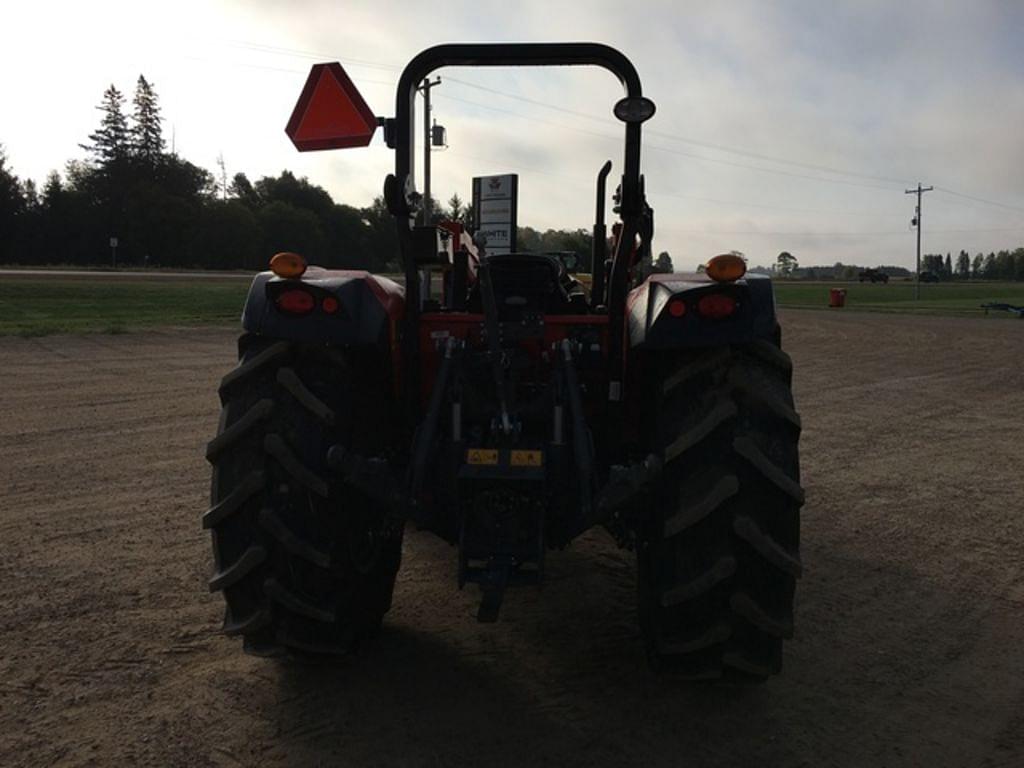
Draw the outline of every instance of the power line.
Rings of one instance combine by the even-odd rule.
[[[333,60],[337,58],[336,54],[319,53],[284,47],[261,44],[237,40],[225,41],[228,46],[254,51],[295,57],[318,61]],[[394,65],[350,58],[346,58],[346,62],[369,68],[391,71],[401,71],[402,67]]]
[[[843,175],[892,183],[901,185],[907,182],[901,180],[836,169],[818,165],[755,153],[745,150],[700,141],[648,128],[644,132],[650,136],[656,136],[680,142],[782,164],[787,164],[839,175]],[[652,149],[708,162],[715,162],[737,167],[816,181],[849,185],[889,191],[894,189],[874,184],[868,184],[836,179],[830,179],[757,166],[722,159],[702,156],[645,142],[645,148]],[[491,88],[448,76],[450,82],[502,96],[533,105],[598,122],[604,125],[615,124],[611,120],[511,93],[499,89]],[[575,126],[563,126],[586,133],[590,132]],[[530,116],[520,115],[525,119],[537,119]]]
[[[902,185],[903,180],[758,153],[749,150],[695,139],[649,128],[645,132],[651,136],[769,162],[813,170],[829,174]],[[889,191],[895,191],[889,187],[840,179],[833,179],[743,163],[722,158],[709,157],[646,142],[647,149],[701,161],[722,164],[743,169],[813,181]],[[447,76],[449,82],[606,125],[615,123],[606,118],[461,79]],[[256,52],[318,60],[333,58],[330,54],[230,39],[227,45]],[[450,99],[483,108],[514,115],[524,119],[553,125],[610,140],[617,140],[617,137],[500,108],[446,95]],[[935,190],[961,199],[1024,213],[1023,208],[937,186]],[[741,205],[802,212],[873,216],[877,214],[793,208],[753,203],[733,203]],[[349,65],[387,71],[402,71],[402,66],[361,59],[345,58]],[[938,233],[1020,231],[1016,228],[990,228],[984,229],[933,230]],[[715,203],[730,204],[726,201],[660,192],[660,196],[677,197]],[[296,70],[248,63],[240,65],[273,71],[300,73]],[[363,82],[388,86],[394,84],[386,81],[359,78]]]
[[[995,201],[959,192],[942,187],[935,187],[935,190],[950,195],[995,206],[1006,209],[1024,213],[1024,208],[1009,205]]]
[[[832,215],[848,215],[875,218],[895,217],[899,214],[877,213],[828,209],[804,208],[735,200],[728,200],[663,191],[651,187],[649,194],[654,198],[671,198],[731,206],[738,206],[803,213],[812,213]],[[588,188],[593,185],[593,179],[555,172],[536,165],[523,164],[520,160],[519,165],[534,172],[569,180]],[[495,163],[494,159],[471,154],[456,148],[452,154],[487,163]],[[450,95],[446,94],[445,98],[452,99]]]
[[[686,143],[736,154],[766,161],[787,164],[837,175],[842,175],[902,185],[907,182],[904,180],[846,170],[795,160],[779,158],[708,142],[700,141],[651,129],[647,129],[648,134]]]
[[[731,200],[727,200],[659,191],[652,189],[651,194],[658,197],[667,197],[732,206],[741,206],[802,213],[808,213],[875,218],[895,217],[899,214],[877,213],[854,211],[846,211],[831,209],[805,208]]]
[[[664,231],[694,234],[725,235],[761,235],[807,237],[825,236],[832,237],[865,237],[906,236],[907,232],[903,230],[826,232],[822,231],[803,231],[741,230],[710,230],[682,229],[674,228],[669,225],[659,224],[657,227],[658,231]],[[1024,232],[1024,226],[1020,227],[988,229],[959,229],[929,230],[934,234],[977,233],[998,232]]]
[[[862,187],[892,192],[893,188],[872,184],[867,184],[839,179],[831,179],[741,163],[720,158],[708,157],[645,142],[645,149],[663,152],[698,160],[807,180]],[[780,159],[714,144],[687,139],[647,128],[646,133],[697,145],[775,162],[785,163],[831,173],[903,184],[904,182],[895,178],[875,176],[794,161]],[[445,98],[481,108],[512,115],[522,119],[563,128],[617,142],[619,137],[533,116],[524,115],[518,112],[446,94]],[[518,100],[609,124],[609,121],[580,112],[534,100],[449,77],[449,81],[476,88]],[[884,216],[887,214],[832,211],[820,209],[805,209],[747,203],[736,203],[743,205],[813,213],[829,213],[841,215]],[[1024,209],[939,187],[934,188],[951,195],[1024,213]],[[982,229],[934,230],[938,232],[965,232],[1020,231],[1016,228],[1005,229]],[[715,202],[728,202],[711,199],[660,193],[661,196],[678,197]]]
[[[298,70],[293,68],[285,68],[244,62],[230,61],[226,61],[205,56],[187,55],[181,55],[180,58],[186,61],[192,61],[204,63],[210,63],[225,64],[228,66],[248,68],[293,74],[302,74],[302,70]]]
[[[779,169],[766,168],[728,160],[721,158],[708,157],[687,152],[646,142],[646,149],[700,161],[720,164],[777,175],[814,181],[889,191],[894,191],[887,187],[839,179],[830,179],[791,172]],[[605,139],[611,141],[619,142],[619,137],[540,118],[501,108],[446,94],[444,98],[482,108],[513,115],[522,119],[550,125]],[[227,62],[231,65],[272,71],[302,74],[301,70],[290,68],[275,67],[245,62]],[[805,212],[836,213],[846,215],[837,211],[791,208],[779,208],[786,210]],[[393,84],[385,81],[360,78],[360,82],[388,86]],[[182,58],[198,61],[212,61],[209,57],[186,56]],[[448,81],[464,84],[468,84],[463,81],[448,77]],[[869,216],[875,214],[865,213],[851,213],[847,215],[859,215]],[[548,104],[553,109],[572,112]],[[765,204],[760,206],[767,208],[778,207]],[[308,58],[321,58],[309,53]],[[268,46],[266,50],[287,50],[285,49],[274,49]],[[757,206],[757,204],[743,203],[746,205]],[[601,121],[609,125],[611,121]],[[535,103],[543,105],[541,101]],[[527,101],[533,101],[523,98]]]
[[[650,136],[654,136],[702,147],[781,164],[791,165],[833,174],[848,176],[903,185],[907,180],[868,174],[762,154],[723,145],[698,140],[658,130],[647,128],[644,132]],[[605,125],[614,124],[611,120],[504,91],[449,77],[452,82],[526,103],[598,122]],[[773,170],[754,166],[740,165],[740,166],[768,172]],[[798,177],[824,181],[833,181],[818,177],[800,176]],[[713,159],[694,155],[684,155],[691,157],[713,161]],[[869,188],[890,189],[871,184]],[[659,148],[665,151],[673,151],[666,148]],[[653,147],[648,142],[645,147]]]
[[[790,165],[832,174],[903,185],[907,180],[874,175],[758,153],[747,150],[690,138],[671,133],[648,128],[646,134],[684,143],[785,165]],[[616,124],[611,119],[572,109],[447,75],[446,81],[514,100],[607,125]],[[670,152],[695,159],[731,164],[738,167],[818,181],[852,184],[854,183],[790,173],[690,154],[648,144],[649,148]],[[245,49],[312,59],[330,58],[326,54],[238,41],[229,41],[231,45]],[[399,72],[402,68],[396,65],[351,58],[346,58],[346,62],[352,65]],[[860,185],[868,188],[889,189],[876,185]],[[525,119],[535,119],[528,116],[521,116]]]
[[[709,157],[655,144],[648,141],[643,144],[645,149],[701,161],[720,164],[739,168],[806,180],[894,192],[894,188],[842,179],[831,179],[783,170],[763,167],[720,158]],[[551,125],[616,142],[622,141],[619,137],[538,117],[525,115],[514,111],[480,103],[446,94],[445,98],[487,109],[513,115],[525,120]]]
[[[220,64],[235,67],[247,68],[300,75],[308,75],[308,70],[286,67],[278,67],[254,63],[228,60],[196,55],[180,55],[181,60]],[[390,81],[378,80],[366,78],[359,78],[360,83],[394,87],[394,83]]]
[[[732,230],[691,229],[675,227],[662,222],[657,225],[657,232],[714,236],[761,236],[784,237],[844,237],[853,238],[866,237],[906,237],[907,230],[831,231]],[[997,232],[1024,232],[1024,226],[1018,227],[938,229],[929,230],[935,234],[963,234]],[[582,187],[590,187],[593,179],[556,172],[537,166],[525,166],[533,172],[574,182]],[[495,159],[467,152],[457,147],[450,150],[454,155],[485,163],[493,164]],[[684,199],[692,199],[711,202],[709,199],[676,194],[650,189],[649,194],[654,198],[670,197]],[[729,205],[748,205],[738,201],[714,201]],[[837,213],[831,211],[820,212]]]
[[[904,185],[906,180],[817,164],[754,152],[749,150],[691,138],[663,131],[647,128],[648,135],[751,158],[833,174],[894,184]],[[607,118],[553,104],[458,78],[446,76],[450,82],[566,114],[607,125],[615,123]],[[256,43],[239,40],[228,40],[227,44],[234,47],[260,52],[318,60],[332,58],[333,54]],[[1024,213],[1023,208],[937,186],[936,191],[964,199]],[[388,71],[401,71],[403,67],[388,63],[351,58],[345,58],[350,65]],[[733,164],[738,167],[767,172],[773,172],[818,181],[841,183],[837,180],[830,180],[741,164]],[[711,162],[728,163],[723,160],[684,153],[678,153],[684,156]],[[518,115],[526,119],[539,119],[485,105],[475,105]],[[651,149],[669,152],[673,150],[648,144]],[[390,82],[363,80],[382,85],[392,85]],[[875,185],[863,185],[869,188],[889,190]],[[587,132],[583,129],[562,124],[564,127]],[[468,100],[461,100],[467,103],[475,104]]]
[[[894,236],[906,236],[906,231],[858,231],[854,232],[792,231],[757,230],[715,230],[693,229],[682,229],[660,224],[656,227],[658,232],[664,231],[678,233],[708,235],[735,235],[758,236],[813,237],[871,237]]]

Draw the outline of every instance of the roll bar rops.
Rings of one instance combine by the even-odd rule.
[[[615,115],[626,124],[623,169],[617,202],[623,225],[607,280],[607,308],[609,316],[609,400],[619,400],[623,368],[625,303],[630,262],[638,235],[650,235],[650,210],[646,205],[640,168],[641,124],[654,113],[654,104],[643,97],[640,79],[632,63],[619,51],[606,45],[595,43],[523,43],[518,44],[445,44],[426,49],[410,61],[401,75],[396,94],[396,116],[386,127],[388,145],[395,150],[395,173],[385,181],[385,196],[390,212],[396,217],[406,279],[406,306],[403,357],[409,374],[415,380],[418,354],[419,272],[413,253],[412,236],[413,218],[420,203],[414,184],[415,100],[418,85],[436,69],[447,66],[598,66],[610,71],[624,86],[626,97],[615,105]]]
[[[599,66],[613,73],[623,85],[628,99],[639,99],[643,95],[639,77],[632,63],[619,51],[606,45],[595,43],[521,43],[517,44],[445,44],[426,49],[411,60],[402,73],[397,89],[394,132],[389,143],[395,150],[395,179],[402,194],[405,210],[392,210],[395,215],[409,215],[415,209],[414,194],[415,100],[418,85],[436,69],[446,66]],[[626,123],[621,206],[624,214],[639,212],[641,201],[639,160],[640,156],[640,122]]]

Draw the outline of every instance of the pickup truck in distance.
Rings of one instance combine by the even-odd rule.
[[[859,282],[864,282],[868,280],[873,283],[879,282],[888,283],[889,279],[888,275],[879,269],[873,268],[866,268],[859,273]]]

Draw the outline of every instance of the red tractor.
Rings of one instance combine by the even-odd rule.
[[[799,576],[799,418],[792,404],[790,358],[782,351],[771,280],[745,273],[745,262],[733,253],[712,258],[703,274],[659,274],[640,281],[638,265],[651,251],[654,226],[640,170],[641,126],[655,112],[630,61],[615,49],[599,44],[457,44],[432,47],[411,60],[398,82],[395,119],[378,119],[396,163],[384,184],[385,201],[397,224],[405,285],[369,273],[311,268],[296,254],[280,254],[254,279],[244,311],[238,366],[222,380],[220,429],[206,451],[213,468],[212,503],[202,522],[213,534],[215,572],[209,586],[227,600],[224,628],[254,654],[343,655],[355,651],[377,632],[392,600],[406,522],[434,532],[457,547],[458,583],[480,585],[479,620],[496,621],[507,587],[541,582],[546,555],[596,525],[638,554],[638,618],[654,668],[686,678],[763,679],[781,670],[783,639],[792,636],[794,583]],[[498,66],[594,65],[613,72],[626,91],[612,111],[624,123],[625,152],[614,204],[613,247],[608,248],[604,222],[606,163],[598,175],[591,284],[585,289],[556,254],[494,253],[458,225],[415,224],[422,200],[413,182],[414,102],[418,84],[441,66]],[[333,73],[340,96],[335,115],[318,116],[310,149],[366,144],[367,109],[337,64],[314,67],[315,76]],[[292,121],[304,119],[305,97]]]

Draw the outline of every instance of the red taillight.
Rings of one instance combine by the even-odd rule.
[[[301,315],[306,314],[313,310],[315,303],[314,297],[309,293],[300,289],[293,289],[282,292],[277,298],[276,303],[277,307],[281,310],[288,313]]]
[[[686,313],[686,303],[681,299],[672,299],[668,305],[668,311],[671,316],[678,318],[683,317]]]
[[[731,296],[716,293],[703,296],[697,303],[698,312],[704,317],[715,319],[719,319],[731,316],[735,311],[737,307],[737,301]]]
[[[321,303],[321,307],[324,313],[332,315],[338,312],[340,306],[338,300],[332,296],[326,296]]]

